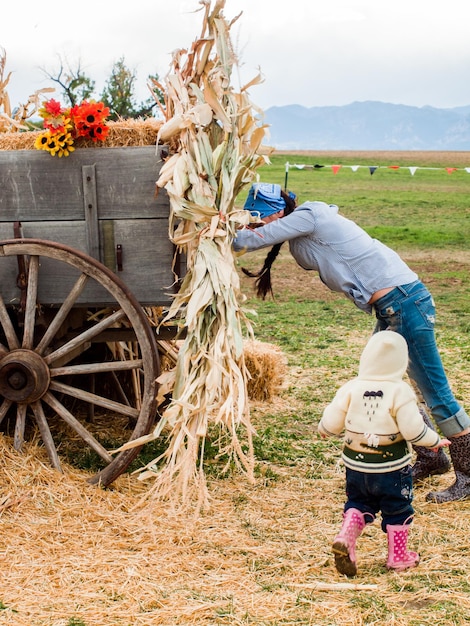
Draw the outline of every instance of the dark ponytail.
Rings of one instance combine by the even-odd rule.
[[[280,251],[283,244],[279,243],[274,245],[268,253],[264,261],[262,268],[257,272],[251,272],[245,268],[241,268],[244,274],[252,278],[256,278],[255,283],[257,296],[264,300],[269,292],[273,298],[274,297],[271,280],[271,268]],[[297,206],[295,198],[281,190],[281,195],[286,204],[284,211],[284,217],[292,213]]]

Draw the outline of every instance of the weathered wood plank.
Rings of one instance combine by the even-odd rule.
[[[100,219],[114,219],[148,217],[166,217],[168,213],[168,200],[164,189],[155,198],[155,185],[162,162],[154,146],[139,147],[95,148],[77,149],[68,157],[60,159],[50,156],[46,151],[24,150],[0,151],[0,221],[16,221],[69,220],[84,219],[84,194],[82,180],[82,166],[94,166],[96,171],[98,213]]]
[[[100,259],[100,247],[98,221],[97,187],[96,176],[96,169],[95,165],[84,165],[82,168],[82,177],[84,197],[84,210],[86,227],[87,241],[87,250],[89,255],[96,259]]]
[[[67,158],[57,159],[45,152],[33,150],[0,151],[0,240],[14,238],[14,221],[21,222],[23,237],[42,239],[65,244],[102,262],[126,283],[141,304],[151,306],[168,305],[175,290],[172,270],[174,247],[168,236],[169,201],[164,190],[155,198],[155,185],[162,162],[154,146],[139,147],[78,149]],[[77,271],[65,264],[61,266],[48,259],[42,259],[38,289],[38,299],[44,305],[59,305],[68,295],[73,281],[77,280]],[[5,302],[13,304],[19,301],[20,293],[16,283],[17,265],[15,258],[7,258],[0,265],[1,292]],[[109,295],[98,284],[89,284],[77,300],[76,305],[104,305],[109,303]]]
[[[139,219],[141,220],[118,220],[111,222],[100,221],[100,234],[105,226],[113,232],[112,242],[122,247],[122,271],[117,271],[116,250],[108,250],[106,263],[113,272],[127,284],[137,299],[144,305],[155,306],[166,305],[172,300],[169,294],[174,293],[174,277],[172,267],[174,248],[168,237],[168,220]],[[79,274],[74,268],[43,257],[41,261],[38,291],[38,299],[43,304],[57,304],[62,302],[68,295]],[[88,254],[85,222],[22,222],[24,237],[57,241]],[[11,257],[0,260],[0,277],[1,293],[6,304],[19,302],[20,294],[16,279],[18,272],[16,258]],[[76,304],[105,304],[110,302],[109,295],[97,283],[90,283],[77,300]],[[0,223],[0,240],[13,238],[9,225]],[[100,240],[104,240],[104,235],[100,235]]]

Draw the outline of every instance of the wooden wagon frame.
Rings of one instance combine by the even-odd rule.
[[[21,449],[29,423],[36,424],[52,465],[61,471],[60,444],[55,437],[57,421],[82,444],[100,457],[103,468],[89,480],[107,486],[127,469],[141,449],[137,447],[115,454],[93,432],[95,408],[105,412],[106,420],[124,423],[122,443],[150,433],[156,417],[157,379],[160,373],[158,341],[170,337],[150,322],[148,310],[168,306],[177,287],[174,268],[175,250],[168,236],[169,203],[165,190],[155,195],[155,185],[162,162],[162,152],[153,146],[77,149],[70,157],[59,159],[43,151],[29,150],[0,151],[0,421],[3,429],[12,434],[15,448]]]

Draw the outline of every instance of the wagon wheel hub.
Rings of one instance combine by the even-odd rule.
[[[29,403],[34,402],[39,399],[45,394],[49,387],[50,381],[50,376],[49,369],[41,356],[31,350],[23,349],[18,349],[12,351],[6,356],[0,360],[0,394],[10,401],[22,403]]]

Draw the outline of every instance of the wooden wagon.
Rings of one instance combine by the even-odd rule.
[[[139,453],[138,447],[112,455],[111,448],[150,432],[155,422],[157,386],[160,365],[156,326],[150,323],[147,307],[167,307],[175,290],[174,249],[168,237],[169,204],[165,191],[155,196],[155,185],[162,162],[161,155],[154,146],[141,147],[91,148],[77,149],[70,157],[59,159],[43,151],[29,150],[0,151],[0,415],[1,427],[13,437],[15,448],[21,449],[29,427],[39,432],[53,467],[59,469],[63,436],[71,437],[100,457],[102,468],[89,481],[107,486],[127,468]],[[113,434],[110,441],[94,432],[97,413]],[[116,441],[116,431],[121,433],[121,441]]]

